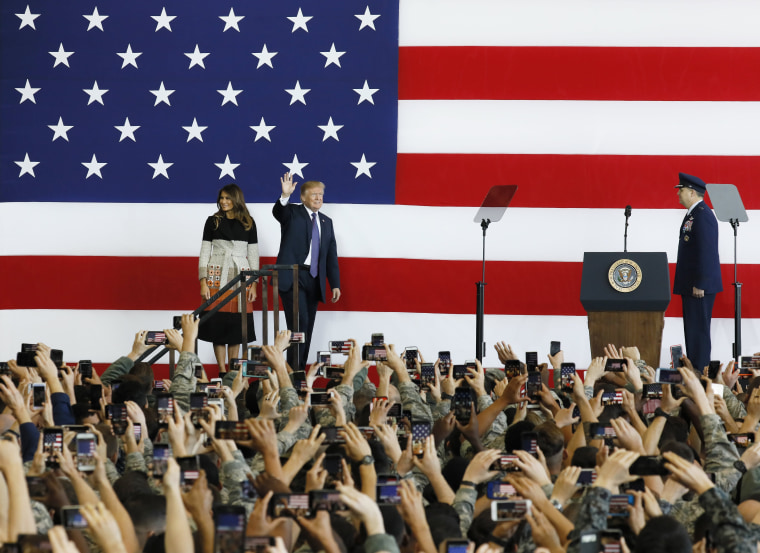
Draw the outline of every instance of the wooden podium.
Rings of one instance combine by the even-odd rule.
[[[587,312],[591,355],[595,357],[604,355],[604,348],[608,343],[618,346],[638,346],[642,359],[655,368],[659,366],[665,311],[670,301],[670,285],[667,256],[665,252],[585,252],[584,257],[580,300]]]

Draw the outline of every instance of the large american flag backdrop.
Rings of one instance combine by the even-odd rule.
[[[3,0],[0,24],[0,248],[5,286],[0,299],[0,357],[13,357],[21,342],[43,341],[64,350],[66,360],[89,358],[103,364],[128,351],[135,331],[169,327],[173,315],[198,306],[197,258],[203,222],[214,210],[218,188],[232,181],[241,186],[258,227],[262,262],[274,262],[280,231],[270,212],[285,170],[327,183],[325,212],[335,220],[341,263],[343,300],[320,308],[313,350],[326,348],[328,340],[355,337],[363,341],[378,330],[399,346],[416,345],[429,357],[446,348],[459,360],[474,356],[475,282],[480,279],[481,229],[472,219],[484,194],[495,183],[520,186],[504,219],[490,227],[487,244],[486,331],[489,364],[496,363],[491,344],[503,338],[520,350],[548,351],[549,340],[561,340],[568,360],[583,364],[589,360],[586,320],[579,298],[583,251],[622,251],[623,207],[633,205],[628,251],[665,251],[673,264],[682,212],[673,189],[679,171],[738,186],[752,221],[739,229],[739,276],[744,285],[744,353],[758,348],[758,230],[753,226],[760,147],[758,4],[740,1],[599,2],[595,1],[414,0],[231,2],[184,0],[130,2]],[[720,251],[726,291],[718,296],[713,327],[714,358],[729,359],[733,337],[733,244],[730,226],[721,223]],[[664,347],[683,342],[680,302],[675,298],[666,314]],[[203,344],[202,359],[214,359]]]

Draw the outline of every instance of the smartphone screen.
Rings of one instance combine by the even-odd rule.
[[[96,451],[97,444],[95,434],[89,433],[81,433],[76,436],[77,466],[78,470],[84,472],[90,472],[95,470],[96,466],[94,455]]]
[[[371,337],[371,345],[376,346],[384,346],[385,342],[384,341],[384,334],[382,333],[373,333]]]
[[[148,345],[162,345],[167,343],[166,336],[165,332],[161,331],[149,331],[146,333],[145,344]]]
[[[521,432],[521,445],[523,450],[533,455],[533,456],[537,456],[537,440],[538,434],[535,432]]]
[[[46,383],[32,383],[33,406],[36,408],[42,408],[46,398]]]
[[[451,366],[451,351],[438,351],[438,359],[440,360],[439,365],[440,374],[446,376]]]
[[[631,494],[617,494],[610,496],[608,517],[629,517],[629,512],[627,507],[634,504],[634,496]]]
[[[166,423],[171,418],[173,418],[174,412],[174,401],[172,393],[161,393],[156,396],[157,411],[159,422]]]
[[[153,443],[153,469],[152,474],[154,478],[163,478],[167,467],[168,458],[171,456],[170,448],[169,444],[163,443]]]
[[[681,374],[675,369],[661,368],[656,369],[656,376],[655,378],[658,383],[677,384],[682,384],[682,379]]]
[[[492,481],[488,483],[487,490],[487,497],[492,500],[507,499],[517,495],[517,493],[513,485],[502,481]]]
[[[180,483],[187,488],[191,488],[199,476],[199,460],[197,455],[182,457],[175,458],[180,468]]]
[[[710,360],[708,367],[708,379],[714,380],[717,378],[720,367],[720,360]]]
[[[58,468],[58,462],[55,456],[55,452],[62,452],[63,442],[63,429],[60,427],[53,427],[43,429],[43,450],[46,455],[48,468]]]
[[[526,385],[526,394],[528,398],[533,399],[538,399],[538,395],[542,388],[542,382],[540,373],[535,371],[528,374],[528,379]]]
[[[387,505],[399,505],[401,500],[399,493],[399,483],[386,483],[384,484],[377,484],[376,491],[377,503],[380,505],[386,504]]]
[[[215,534],[215,553],[243,553],[245,545],[245,532],[247,520],[245,507],[236,505],[216,505],[213,510],[214,514]]]
[[[435,367],[434,363],[421,363],[420,384],[423,389],[429,389],[430,385],[435,383]]]
[[[273,518],[280,517],[285,517],[294,518],[299,516],[310,517],[310,498],[308,493],[275,493],[272,497],[269,506],[270,514]]]
[[[560,370],[560,390],[568,392],[573,390],[573,384],[576,371],[575,363],[562,363]]]
[[[318,511],[326,511],[331,512],[348,510],[347,508],[340,498],[340,491],[329,489],[324,489],[322,490],[313,490],[309,492],[310,498],[310,509],[312,513],[316,513]]]
[[[408,373],[416,373],[416,360],[417,362],[419,352],[417,347],[407,347],[404,351],[404,356],[406,364],[406,368]]]
[[[330,341],[329,344],[331,353],[337,353],[348,354],[350,351],[353,344],[349,341],[339,340],[341,341]]]
[[[525,514],[531,512],[531,500],[519,500],[495,501],[491,503],[492,512],[491,512],[493,521],[505,521],[522,520],[525,516]]]
[[[248,439],[249,435],[248,429],[244,421],[226,421],[220,420],[216,422],[215,429],[215,438],[227,440],[240,440],[240,441]]]
[[[70,529],[83,529],[88,527],[87,523],[80,511],[80,506],[67,506],[61,508],[61,516],[64,527]]]
[[[550,354],[552,357],[558,354],[561,350],[561,345],[560,341],[551,341],[550,344]]]
[[[92,378],[93,369],[91,360],[80,360],[78,364],[78,369],[80,374],[82,378]]]
[[[683,356],[682,349],[682,345],[675,345],[670,347],[671,357],[673,369],[674,368],[682,367],[683,365],[681,358]]]
[[[529,372],[535,370],[538,366],[538,356],[537,352],[526,352],[526,363]]]
[[[646,399],[662,399],[662,384],[658,383],[653,383],[651,384],[643,384],[643,394]]]
[[[609,358],[611,359],[607,359],[604,370],[607,372],[624,372],[626,367],[626,363],[625,359],[615,359]]]
[[[264,379],[269,377],[269,367],[266,363],[257,361],[248,361],[243,368],[243,372],[245,377],[251,378]]]
[[[473,402],[472,391],[470,387],[460,387],[455,389],[453,401],[453,408],[455,412],[455,419],[462,424],[466,424],[469,422],[471,415],[471,407]]]
[[[317,362],[322,364],[328,367],[331,363],[331,356],[330,352],[323,351],[319,351],[317,355]]]
[[[427,437],[430,436],[431,430],[431,423],[427,422],[412,422],[412,453],[417,456],[422,456],[424,451],[424,444]]]
[[[466,553],[469,549],[469,541],[465,539],[446,539],[445,542],[445,553]]]
[[[597,476],[596,469],[582,469],[577,481],[577,485],[582,486],[591,486],[595,481]]]
[[[340,433],[343,427],[320,427],[320,434],[324,434],[325,438],[323,443],[326,445],[335,444],[340,444],[345,443],[345,440]]]
[[[505,374],[508,378],[512,378],[520,375],[521,369],[521,364],[519,360],[507,360],[505,363]]]
[[[328,405],[331,397],[331,392],[315,392],[310,394],[310,402],[312,406],[319,406]]]

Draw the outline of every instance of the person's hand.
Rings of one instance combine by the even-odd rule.
[[[263,396],[259,417],[260,419],[269,420],[275,420],[279,418],[278,406],[280,400],[279,391],[276,390]]]
[[[648,384],[655,383],[656,372],[653,367],[647,365],[644,368],[644,372],[641,373],[642,382]]]
[[[678,370],[681,375],[683,382],[682,387],[686,393],[694,402],[702,414],[707,414],[715,412],[711,402],[710,402],[700,380],[691,368],[684,367],[679,367]],[[683,361],[687,360],[684,356]]]
[[[682,403],[687,399],[686,396],[681,396],[680,398],[676,399],[673,398],[672,389],[670,384],[662,384],[662,390],[661,407],[663,411],[669,413],[681,406]]]
[[[615,494],[619,485],[637,479],[629,474],[629,469],[633,462],[639,457],[639,453],[622,449],[618,449],[608,457],[606,461],[597,472],[597,478],[593,485],[595,487],[602,487]]]
[[[463,436],[477,449],[479,449],[480,441],[479,423],[475,409],[475,403],[471,403],[470,408],[470,418],[467,424],[463,425],[458,421],[455,420],[455,424]]]
[[[197,338],[200,319],[191,313],[189,314],[182,314],[181,318],[181,322],[183,341],[182,351],[194,351],[195,347],[195,342]]]
[[[626,347],[621,347],[621,354],[624,358],[626,357],[630,358],[635,362],[640,361],[641,358],[639,348],[636,346],[630,346]]]
[[[355,462],[361,462],[365,457],[373,455],[370,446],[363,434],[354,423],[347,423],[339,433],[345,438],[345,450],[348,457]]]
[[[175,402],[173,416],[168,417],[167,422],[167,433],[172,450],[175,456],[179,457],[186,456],[187,452],[185,444],[186,437],[185,428],[185,423],[183,419],[183,415],[179,406]]]
[[[741,461],[746,465],[748,472],[760,465],[760,432],[755,434],[755,443],[748,447],[741,456]]]
[[[398,490],[400,498],[400,503],[398,506],[399,511],[405,521],[409,524],[412,522],[417,522],[426,520],[425,511],[422,502],[422,494],[417,489],[413,481],[407,480],[402,480],[399,484]]]
[[[610,424],[614,429],[618,440],[621,446],[626,449],[640,454],[645,456],[645,452],[642,437],[631,424],[627,422],[623,417],[611,419]]]
[[[647,518],[655,518],[663,515],[662,511],[657,498],[649,488],[645,488],[644,492],[639,492],[642,498],[642,502]]]
[[[493,390],[493,394],[497,399],[501,397],[505,392],[508,386],[509,381],[510,380],[506,377],[502,379],[495,382]]]
[[[210,517],[214,498],[212,491],[209,489],[205,471],[201,469],[198,477],[188,492],[182,494],[182,499],[186,509],[188,510],[197,524],[200,524],[205,517]]]
[[[183,342],[183,338],[181,334],[178,330],[173,328],[169,329],[164,330],[166,337],[166,347],[173,350],[178,351],[182,351]]]
[[[30,414],[26,404],[22,395],[8,376],[2,375],[0,378],[0,397],[9,408],[20,424],[30,420]]]
[[[296,432],[304,423],[308,417],[308,406],[304,404],[300,404],[292,407],[288,413],[288,420],[283,430],[292,433]]]
[[[471,460],[466,469],[463,477],[463,481],[469,481],[478,484],[494,478],[498,475],[498,471],[494,471],[490,470],[490,466],[498,459],[501,453],[498,449],[489,449],[477,453]]]
[[[522,374],[509,380],[507,387],[504,392],[503,396],[502,396],[507,404],[511,404],[527,402],[526,398],[520,394],[522,388],[528,380],[528,374]]]
[[[594,416],[598,418],[602,413],[605,407],[602,405],[602,401],[604,390],[600,389],[596,395],[589,400],[589,404],[592,410]]]
[[[133,401],[125,401],[125,404],[128,418],[132,420],[133,422],[142,424],[143,430],[147,430],[146,418],[144,413],[142,409]]]
[[[332,297],[331,301],[332,303],[336,303],[340,300],[341,296],[341,290],[338,288],[332,288]]]
[[[63,526],[54,526],[49,529],[47,536],[50,543],[52,553],[80,553],[75,543],[69,539],[66,531]]]
[[[255,279],[248,287],[246,294],[247,296],[247,302],[253,302],[256,300],[257,296],[257,282]]]
[[[551,480],[545,468],[539,460],[526,451],[520,450],[516,450],[512,453],[518,457],[515,461],[515,465],[519,467],[522,473],[540,486],[551,484]]]
[[[305,494],[312,490],[320,490],[325,488],[327,478],[329,475],[322,465],[325,457],[325,453],[322,453],[314,462],[311,468],[306,472]],[[299,441],[295,444],[298,445]]]
[[[485,373],[483,368],[479,361],[476,358],[476,369],[468,369],[464,377],[467,382],[474,391],[478,397],[486,395],[485,388]]]
[[[674,504],[682,498],[690,490],[686,487],[676,480],[672,478],[666,478],[662,491],[660,494],[661,499],[671,504]]]
[[[339,393],[333,392],[329,398],[327,407],[335,418],[335,426],[339,426],[342,427],[346,425],[347,421],[345,411],[343,398]]]
[[[281,352],[286,350],[290,346],[291,331],[286,329],[278,332],[275,338],[273,345],[277,350]]]
[[[79,475],[76,465],[73,460],[71,452],[66,446],[60,451],[56,450],[54,454],[59,464],[61,472],[71,480]]]
[[[293,181],[293,177],[290,172],[286,172],[280,180],[281,181],[282,195],[281,197],[284,199],[289,197],[295,190],[297,183]]]
[[[625,358],[626,364],[625,362],[624,372],[627,379],[633,386],[634,390],[641,390],[643,386],[642,385],[641,373],[639,369],[632,358]]]
[[[385,424],[373,426],[376,438],[380,441],[386,454],[394,464],[398,465],[402,452],[397,438],[395,429],[389,425]]]
[[[74,388],[76,379],[78,375],[77,369],[64,365],[59,372],[59,377],[61,381],[63,387],[67,394],[74,394]]]
[[[529,476],[525,474],[515,473],[511,473],[507,476],[506,481],[512,484],[519,496],[532,501],[536,508],[543,508],[548,501],[542,489],[542,485],[531,480]]]
[[[429,392],[435,403],[439,403],[441,400],[441,380],[442,380],[439,369],[440,360],[436,360],[434,364],[434,377],[433,381],[428,384]]]
[[[247,419],[245,422],[248,427],[253,448],[262,452],[270,448],[275,447],[276,441],[276,432],[273,422],[269,420]]]
[[[633,492],[634,498],[634,505],[627,505],[628,517],[628,525],[634,534],[638,535],[645,525],[646,521],[644,506],[641,492],[637,492]]]
[[[58,381],[58,370],[55,364],[50,357],[50,348],[44,349],[42,344],[40,344],[35,356],[35,360],[39,373],[45,381],[50,384],[52,380]]]
[[[441,463],[436,452],[435,441],[432,435],[425,438],[423,445],[423,454],[421,458],[414,458],[413,461],[414,465],[426,475],[430,479],[432,475],[441,474]]]
[[[723,382],[730,390],[733,390],[738,380],[740,372],[739,367],[735,366],[734,360],[730,360],[726,366],[725,370],[721,371]]]
[[[560,369],[561,365],[564,361],[564,353],[561,349],[557,354],[553,355],[549,354],[547,356],[551,365],[553,369]]]
[[[700,289],[695,286],[694,285],[692,293],[693,297],[698,298],[703,298],[705,293],[703,289]]]
[[[587,370],[585,377],[585,385],[593,387],[596,382],[602,377],[606,363],[608,357],[597,357],[593,359]]]
[[[578,422],[581,417],[574,417],[573,412],[576,406],[574,402],[569,405],[569,407],[561,409],[555,413],[554,417],[556,426],[560,429]]]
[[[558,533],[553,525],[549,521],[545,515],[540,510],[534,509],[526,512],[525,517],[531,528],[531,532],[532,538],[535,544],[540,547],[545,547],[551,551],[563,551]]]
[[[338,483],[336,487],[340,493],[341,500],[352,513],[361,520],[365,527],[368,536],[385,533],[384,522],[382,514],[376,502],[368,496],[353,488]]]
[[[102,501],[94,505],[84,505],[80,507],[80,513],[87,522],[88,528],[96,543],[102,551],[124,550],[120,528],[114,516],[106,507]]]
[[[371,412],[369,418],[369,426],[377,426],[387,424],[387,414],[393,404],[387,399],[381,399],[373,402]]]
[[[511,345],[507,344],[503,341],[495,343],[494,347],[497,353],[499,359],[502,364],[506,364],[507,361],[512,360],[519,360],[518,356],[514,352]]]
[[[413,442],[411,432],[408,437],[406,448],[400,453],[396,466],[396,471],[400,476],[404,476],[412,470],[414,466]]]
[[[146,345],[145,342],[148,330],[139,330],[135,335],[130,353],[129,352],[128,357],[134,361],[140,357],[144,353],[149,350],[155,346]],[[95,371],[93,371],[93,376],[95,375]]]
[[[443,441],[448,438],[456,426],[455,412],[451,411],[441,418],[435,421],[433,425],[432,432],[436,446],[437,446]]]
[[[439,381],[440,383],[442,393],[445,393],[453,396],[455,392],[456,386],[456,382],[453,376],[453,362],[449,367],[448,373],[446,377]]]
[[[539,405],[547,410],[551,413],[560,410],[554,398],[550,389],[546,385],[542,383],[541,388],[538,393],[538,397]]]
[[[700,495],[715,486],[714,484],[701,467],[694,463],[688,461],[673,452],[664,452],[663,456],[666,462],[665,467],[671,474],[673,479]]]
[[[554,485],[551,498],[556,500],[563,505],[574,495],[578,488],[577,482],[582,470],[580,467],[574,466],[568,466],[560,472]]]
[[[604,353],[607,358],[614,359],[618,359],[623,358],[622,349],[618,350],[614,344],[609,344],[603,348]]]
[[[203,301],[210,299],[211,295],[207,282],[205,278],[201,279],[200,280],[200,294]]]

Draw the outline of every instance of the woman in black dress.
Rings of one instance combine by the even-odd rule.
[[[256,225],[247,208],[242,191],[236,184],[228,184],[220,190],[217,198],[218,211],[207,219],[204,228],[199,261],[200,293],[204,301],[208,299],[243,270],[259,270],[259,258]],[[246,340],[249,344],[256,339],[252,313],[253,309],[252,302],[256,299],[257,285],[255,281],[243,295],[229,302],[199,328],[199,339],[213,343],[215,355],[220,372],[226,372],[229,359],[239,357],[242,335],[239,303],[245,297],[248,335]],[[214,308],[216,302],[207,309]],[[234,291],[230,290],[224,297]]]

